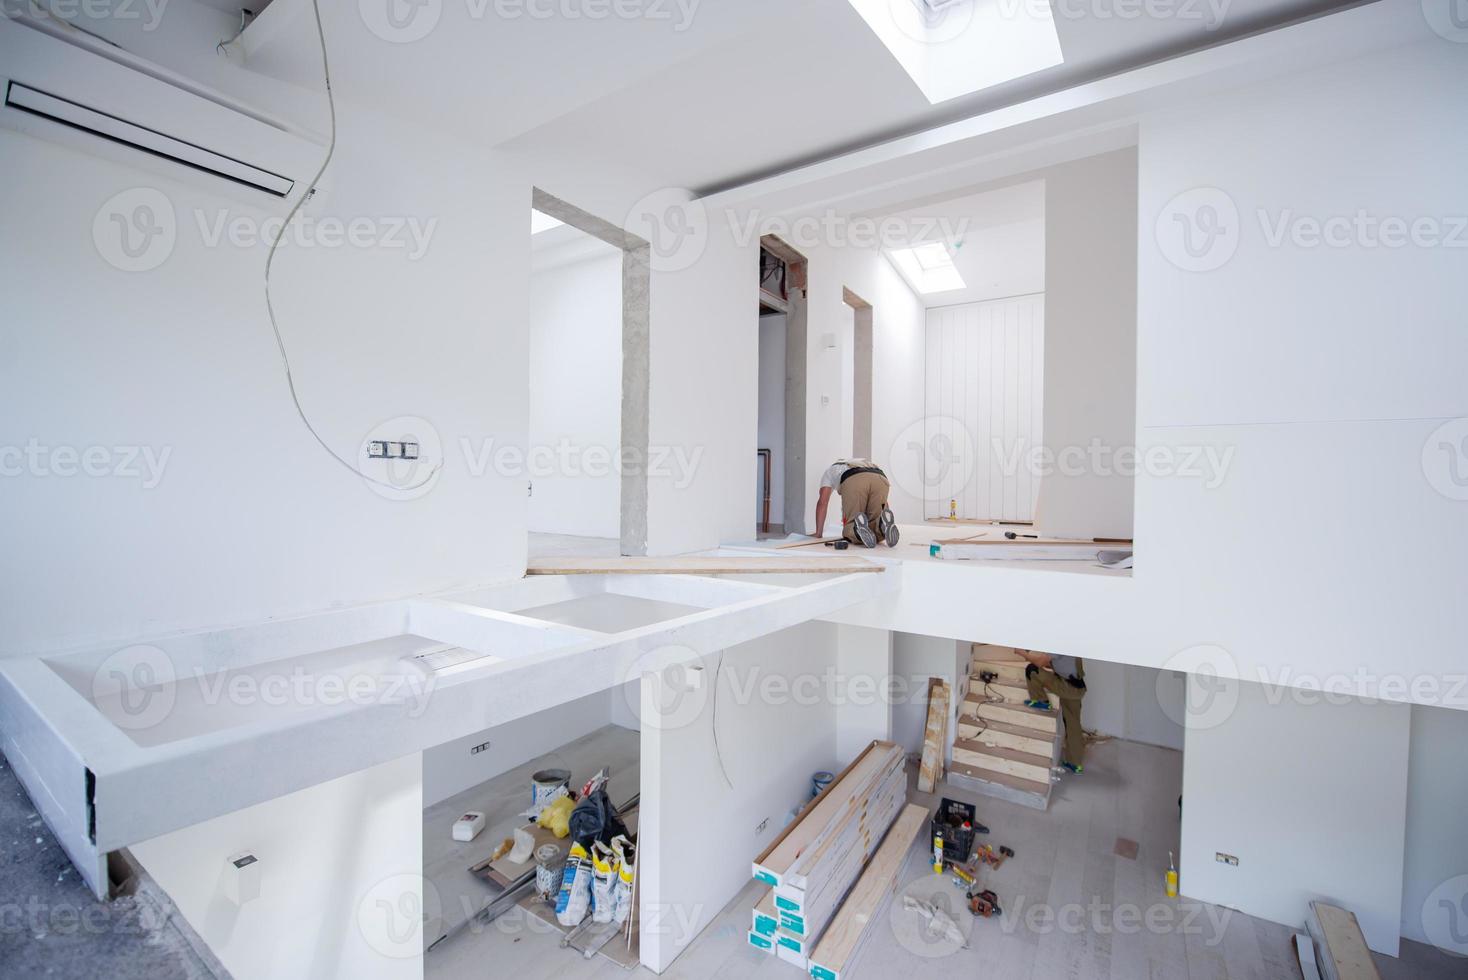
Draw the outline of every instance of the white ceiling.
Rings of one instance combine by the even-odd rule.
[[[649,188],[682,187],[706,193],[1159,59],[1350,3],[1337,0],[1051,0],[1065,64],[933,106],[846,0],[635,0],[633,7],[657,15],[639,18],[504,15],[503,10],[614,9],[605,2],[465,0],[321,0],[336,96],[455,134],[470,143],[511,147],[537,159],[634,175]],[[310,0],[272,0],[242,39],[248,70],[319,92],[322,86],[320,54]],[[211,53],[236,0],[191,0],[213,18],[201,42]],[[383,29],[387,9],[428,30],[408,41]],[[1137,20],[1120,12],[1171,7],[1180,15]]]

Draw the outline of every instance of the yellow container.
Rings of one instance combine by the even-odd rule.
[[[1167,897],[1172,898],[1177,898],[1179,894],[1179,876],[1174,863],[1172,854],[1170,852],[1169,859],[1169,868],[1166,873],[1165,878],[1165,889]]]

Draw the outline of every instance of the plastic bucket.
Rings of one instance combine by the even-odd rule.
[[[571,774],[569,770],[559,769],[549,769],[536,772],[532,776],[532,802],[534,806],[539,807],[550,801],[557,789],[564,786],[569,788]]]

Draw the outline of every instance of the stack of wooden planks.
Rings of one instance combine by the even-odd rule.
[[[768,950],[804,969],[816,943],[841,906],[842,900],[871,858],[906,801],[907,783],[902,749],[892,742],[874,742],[846,768],[753,863],[752,876],[770,886],[754,910],[749,942],[757,948]]]
[[[1318,970],[1323,980],[1380,980],[1380,976],[1355,916],[1351,911],[1319,901],[1312,901],[1306,921],[1306,928],[1315,945]]]
[[[813,980],[841,980],[843,974],[853,962],[863,940],[871,933],[881,905],[893,892],[905,858],[929,817],[926,808],[913,804],[905,807],[879,849],[811,954],[808,970]]]
[[[935,792],[937,785],[943,778],[947,749],[947,740],[951,686],[941,678],[930,678],[928,690],[928,710],[917,787],[920,792],[929,793]]]

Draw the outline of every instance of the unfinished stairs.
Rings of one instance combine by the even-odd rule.
[[[1051,774],[1060,761],[1061,723],[1057,707],[1042,712],[1023,706],[1027,695],[1024,673],[1026,661],[1010,648],[976,644],[972,645],[966,692],[961,704],[948,781],[957,787],[1042,810],[1047,809],[1052,785]],[[998,677],[986,684],[981,677],[986,671]]]

